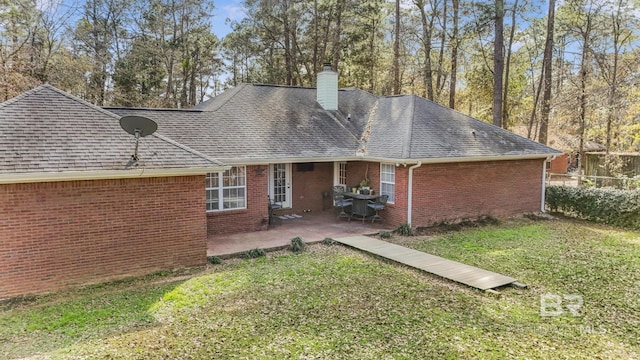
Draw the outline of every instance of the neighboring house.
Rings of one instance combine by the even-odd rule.
[[[132,161],[136,140],[119,127],[119,116],[69,95],[45,84],[0,105],[0,299],[30,293],[42,293],[68,286],[149,273],[153,271],[206,264],[206,243],[207,239],[204,186],[206,174],[227,169],[219,162],[158,133],[140,138],[138,163]]]
[[[567,174],[569,170],[569,161],[570,161],[568,153],[563,153],[547,163],[547,173],[552,175],[559,174]]]
[[[389,195],[389,203],[383,214],[390,227],[407,222],[413,226],[425,226],[439,222],[493,216],[500,217],[543,211],[545,161],[562,153],[551,148],[413,95],[379,97],[357,89],[338,90],[337,73],[325,68],[318,76],[318,89],[267,85],[242,84],[189,110],[184,111],[152,109],[106,108],[120,115],[141,115],[157,121],[164,134],[232,167],[228,172],[209,174],[206,187],[208,227],[209,234],[253,231],[267,213],[267,195],[292,212],[301,213],[305,210],[319,212],[326,209],[326,195],[336,183],[352,187],[367,177],[376,193]]]
[[[551,148],[413,95],[379,97],[357,89],[338,90],[337,73],[325,68],[318,76],[318,89],[264,85],[242,84],[190,110],[99,108],[45,84],[0,105],[0,298],[49,291],[70,285],[205,263],[207,235],[253,231],[261,228],[267,212],[268,197],[284,206],[284,212],[332,211],[329,195],[335,184],[351,187],[366,179],[376,193],[389,195],[389,202],[382,214],[389,227],[407,223],[415,227],[487,216],[502,217],[543,211],[545,162],[561,153]],[[158,123],[158,132],[140,139],[139,162],[131,164],[135,140],[118,126],[121,115],[144,116]]]
[[[565,174],[569,172],[573,172],[578,171],[580,152],[580,139],[578,136],[563,134],[558,134],[551,137],[549,144],[555,148],[563,151],[564,154],[553,159],[548,165],[548,172],[552,174]],[[603,145],[593,141],[585,140],[582,144],[582,148],[583,154],[587,152],[604,152],[607,148]],[[582,164],[584,167],[584,159]]]

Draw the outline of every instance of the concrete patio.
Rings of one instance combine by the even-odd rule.
[[[335,211],[327,211],[319,213],[302,213],[300,218],[281,220],[281,224],[269,226],[269,230],[225,235],[210,235],[207,244],[207,256],[228,256],[257,248],[265,249],[276,249],[288,246],[292,238],[299,236],[307,243],[319,242],[328,237],[333,238],[356,235],[362,235],[375,234],[380,231],[389,231],[394,230],[383,223],[372,223],[368,221],[353,220],[349,222],[345,219],[337,220]]]

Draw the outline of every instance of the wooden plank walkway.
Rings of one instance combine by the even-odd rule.
[[[491,289],[513,283],[517,281],[516,279],[496,273],[426,253],[366,236],[351,236],[336,239],[334,240],[348,246],[368,252],[394,261],[415,268],[473,287],[483,290]]]

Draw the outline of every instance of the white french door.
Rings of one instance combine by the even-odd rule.
[[[291,164],[269,164],[269,194],[272,201],[282,205],[283,208],[289,208],[292,206],[291,197]]]

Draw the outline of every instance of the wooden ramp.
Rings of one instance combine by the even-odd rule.
[[[340,238],[335,240],[345,245],[377,255],[411,267],[415,268],[476,288],[483,290],[491,289],[513,283],[517,281],[516,279],[447,259],[366,236],[351,236]]]

